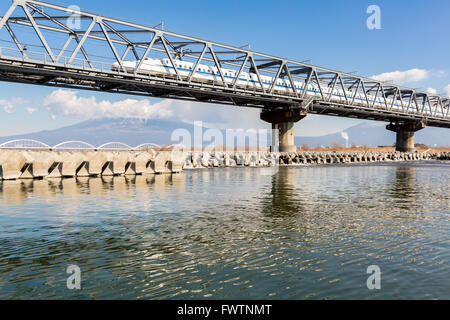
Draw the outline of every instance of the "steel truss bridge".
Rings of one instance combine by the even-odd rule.
[[[139,95],[151,97],[179,99],[266,109],[302,108],[311,113],[400,123],[421,122],[429,126],[450,127],[450,98],[444,97],[389,83],[282,58],[162,30],[55,5],[33,0],[13,0],[12,4],[0,21],[0,81]],[[139,72],[146,58],[168,58],[176,74],[172,76],[145,75]],[[244,72],[256,74],[258,80],[252,88],[238,87],[235,79],[232,83],[226,82],[221,68],[234,69],[238,77]],[[200,64],[217,67],[221,81],[205,83],[195,81],[194,77]],[[265,89],[261,79],[263,75],[277,79],[284,79],[290,84],[291,90],[284,94],[274,91],[274,84]],[[191,61],[194,65],[188,77],[182,77],[176,61]],[[124,69],[124,61],[139,61],[133,73]],[[316,85],[320,93],[312,98],[305,93],[309,85]],[[331,101],[332,95],[339,90],[345,94],[342,102]],[[382,100],[381,107],[367,97],[370,95]],[[295,90],[295,81],[303,82],[303,90]],[[357,96],[364,97],[365,105],[358,102]],[[402,107],[394,109],[394,103]],[[113,68],[113,64],[118,64],[119,68]]]

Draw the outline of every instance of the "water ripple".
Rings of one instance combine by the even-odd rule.
[[[191,171],[179,175],[69,179],[33,181],[0,181],[0,299],[20,298],[45,299],[65,298],[110,299],[285,299],[419,299],[450,298],[448,273],[450,264],[450,198],[448,186],[450,164],[425,162],[410,164],[390,164],[347,166],[283,167],[273,176],[261,175],[258,168]],[[66,266],[76,263],[82,270],[82,290],[72,292],[66,288]],[[382,268],[382,289],[376,292],[366,289],[366,267],[374,263]]]

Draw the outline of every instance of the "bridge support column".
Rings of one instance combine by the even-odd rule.
[[[426,127],[425,122],[420,122],[416,123],[391,123],[385,127],[386,129],[391,131],[396,132],[396,151],[403,152],[410,152],[414,151],[414,132],[422,129]]]
[[[298,109],[282,109],[274,110],[266,109],[261,112],[260,117],[262,120],[268,122],[272,124],[272,129],[279,130],[279,152],[296,152],[296,147],[294,141],[295,134],[294,123],[299,121],[307,115],[307,110]],[[274,146],[272,144],[272,150],[274,150]]]

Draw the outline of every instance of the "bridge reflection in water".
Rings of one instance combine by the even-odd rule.
[[[0,198],[18,203],[25,203],[27,199],[37,199],[50,202],[59,201],[65,198],[57,196],[68,196],[73,202],[73,198],[80,198],[85,194],[91,194],[101,197],[113,193],[120,197],[127,196],[131,191],[137,198],[145,197],[144,193],[155,191],[161,197],[165,197],[168,187],[179,194],[185,191],[185,177],[181,174],[176,174],[172,175],[162,174],[163,175],[133,176],[116,176],[94,177],[86,177],[55,179],[31,180],[0,181]]]
[[[125,196],[131,192],[137,197],[145,197],[145,193],[154,192],[161,197],[165,197],[168,192],[182,193],[186,191],[186,183],[190,184],[200,182],[207,188],[210,184],[219,183],[227,184],[234,177],[233,170],[241,170],[243,174],[243,181],[251,179],[253,175],[252,170],[239,169],[223,169],[211,170],[205,169],[197,171],[193,174],[175,174],[123,176],[85,177],[35,180],[19,180],[7,181],[0,180],[0,198],[18,203],[25,203],[27,199],[37,199],[52,202],[56,196],[63,195],[72,197],[80,197],[84,194],[103,196],[114,193],[119,197]],[[326,167],[309,168],[309,172],[296,168],[282,167],[271,176],[271,190],[261,198],[264,213],[273,217],[286,217],[298,214],[305,210],[305,206],[310,206],[316,198],[317,194],[316,186],[299,183],[299,179],[309,180],[313,176],[320,181],[327,179]],[[391,197],[412,201],[417,197],[414,173],[415,167],[396,166],[392,183],[387,186]],[[348,180],[352,178],[349,174],[350,166],[333,169],[341,172],[340,178]],[[366,171],[371,171],[371,167],[366,167]]]

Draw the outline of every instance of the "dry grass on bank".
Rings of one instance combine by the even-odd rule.
[[[351,147],[347,148],[343,147],[335,147],[313,148],[304,146],[297,148],[297,152],[395,152],[395,147]],[[236,152],[248,152],[265,151],[269,151],[269,148],[261,149],[254,147],[247,147],[227,148],[219,146],[212,150],[210,149],[207,151]],[[450,147],[430,147],[423,145],[420,146],[415,149],[420,152],[450,152]],[[184,149],[184,151],[199,152],[206,151],[201,148],[190,148],[188,149]],[[170,151],[174,149],[173,147],[167,147],[165,146],[159,149],[153,149],[159,151]]]
[[[326,148],[297,148],[298,153],[299,152],[309,151],[314,152],[369,152],[367,151],[374,152],[391,152],[395,151],[395,147],[372,147],[374,148],[366,147],[354,147],[346,148],[344,147],[340,148],[336,148],[328,147]],[[420,152],[450,152],[450,147],[436,147],[420,146],[415,149]]]

